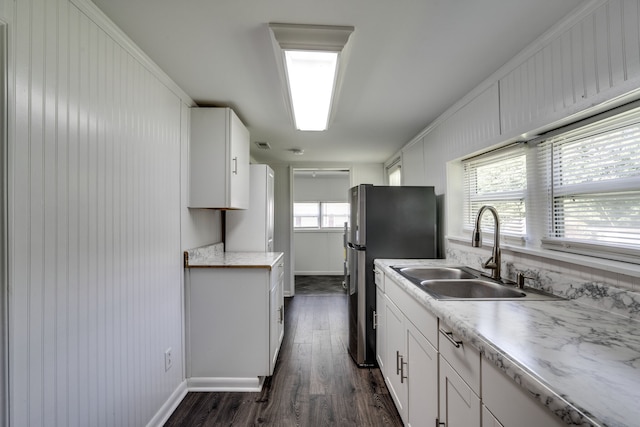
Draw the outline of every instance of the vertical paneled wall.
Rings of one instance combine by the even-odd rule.
[[[530,130],[534,127],[583,109],[606,99],[637,88],[640,74],[640,39],[638,31],[640,24],[640,2],[636,0],[612,0],[603,4],[557,36],[500,80],[500,94],[502,132],[506,134]]]
[[[15,119],[9,149],[9,282],[10,420],[12,426],[144,426],[182,382],[182,326],[180,228],[180,174],[181,100],[126,49],[68,0],[20,0],[15,3],[13,77]],[[173,367],[165,373],[164,351],[172,347]]]

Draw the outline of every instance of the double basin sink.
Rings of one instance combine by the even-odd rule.
[[[499,282],[484,276],[480,272],[464,266],[444,267],[409,266],[392,266],[393,269],[433,297],[440,300],[518,300],[522,301],[543,300],[562,300],[563,298],[532,288],[517,288],[514,283]]]

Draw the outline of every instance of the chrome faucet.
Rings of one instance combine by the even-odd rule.
[[[472,237],[472,247],[482,247],[482,234],[480,224],[483,213],[487,210],[491,212],[494,218],[494,244],[491,258],[481,265],[484,268],[492,270],[491,278],[495,280],[501,280],[501,253],[499,243],[500,238],[499,217],[497,210],[493,206],[483,205],[479,210],[477,215]]]

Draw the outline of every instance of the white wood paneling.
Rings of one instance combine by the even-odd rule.
[[[418,186],[425,185],[424,143],[425,142],[421,139],[402,149],[402,185],[407,186]]]
[[[8,100],[16,118],[8,125],[13,129],[9,143],[9,338],[10,424],[17,426],[46,425],[69,426],[112,425],[146,425],[183,381],[180,218],[181,99],[114,37],[68,0],[22,0],[15,3],[13,99]],[[173,367],[165,373],[164,350],[173,348]]]
[[[619,95],[633,88],[640,79],[640,40],[638,36],[640,0],[610,0],[561,32],[500,80],[500,109],[502,133],[506,135],[530,130],[591,106],[607,98],[606,93],[611,92],[611,97]]]

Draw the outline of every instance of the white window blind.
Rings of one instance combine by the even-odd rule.
[[[502,234],[518,237],[524,237],[526,233],[525,206],[526,182],[526,158],[522,143],[512,146],[463,161],[464,184],[463,223],[464,229],[473,230],[478,210],[484,205],[493,205],[500,214],[500,225]],[[493,230],[493,220],[491,215],[484,215],[481,229],[488,232]]]
[[[638,262],[640,251],[640,108],[630,111],[560,134],[538,144],[538,163],[541,169],[539,174],[545,181],[548,215],[545,221],[546,236],[541,239],[544,247],[572,252],[603,256],[607,258]]]

